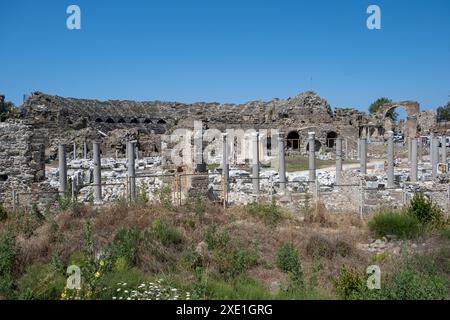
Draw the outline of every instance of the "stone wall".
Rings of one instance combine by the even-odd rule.
[[[300,151],[305,151],[307,141],[302,133],[312,129],[317,130],[317,136],[322,145],[326,146],[328,132],[335,132],[357,141],[359,124],[368,122],[363,113],[353,109],[340,109],[333,113],[327,101],[311,91],[286,99],[275,99],[268,101],[253,101],[243,104],[223,104],[214,102],[210,103],[201,102],[189,104],[174,102],[148,101],[141,102],[131,101],[103,101],[83,99],[66,98],[34,92],[22,106],[19,117],[34,128],[44,140],[47,158],[52,159],[56,157],[57,143],[78,143],[78,151],[81,152],[83,143],[95,140],[102,142],[102,151],[104,155],[113,156],[116,152],[123,153],[125,147],[121,137],[133,136],[143,155],[150,156],[161,151],[161,136],[178,128],[192,128],[194,121],[202,121],[205,129],[212,128],[223,130],[232,128],[247,129],[279,129],[287,133],[297,131],[300,136]],[[73,157],[69,151],[69,157]]]
[[[21,121],[13,120],[7,120],[9,121],[0,123],[0,203],[10,204],[12,200],[12,191],[14,190],[20,193],[32,193],[34,185],[36,186],[45,179],[44,145],[34,136],[32,128]],[[39,190],[43,187],[39,185]]]

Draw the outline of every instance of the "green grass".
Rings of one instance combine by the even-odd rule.
[[[381,237],[389,235],[395,235],[402,239],[414,239],[423,234],[423,229],[418,219],[413,216],[403,212],[398,212],[384,211],[374,216],[369,223],[369,228],[379,236]]]
[[[308,159],[307,157],[297,156],[289,156],[287,157],[286,158],[286,171],[289,172],[301,171],[308,170]],[[316,159],[316,168],[318,169],[335,165],[335,160],[322,160]],[[357,161],[352,160],[348,160],[343,162],[345,164],[353,163],[357,163]]]
[[[445,227],[447,228],[441,230],[441,237],[445,239],[450,240],[450,226]]]
[[[269,226],[274,227],[280,222],[283,216],[281,208],[277,206],[273,203],[264,203],[254,202],[247,205],[246,208],[247,212],[252,215],[258,217],[263,220],[265,224]]]

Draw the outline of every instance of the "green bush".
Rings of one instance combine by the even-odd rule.
[[[345,266],[340,270],[339,276],[333,281],[336,291],[337,295],[342,299],[352,299],[360,297],[362,292],[366,291],[364,275],[353,268],[349,268]]]
[[[6,210],[2,205],[0,202],[0,222],[1,222],[5,221],[8,217],[7,211]]]
[[[278,251],[277,256],[277,266],[280,271],[288,273],[297,273],[300,268],[300,264],[298,252],[292,244],[283,244]]]
[[[369,225],[370,230],[376,233],[380,237],[388,235],[395,235],[402,239],[411,239],[416,238],[423,233],[423,229],[421,225],[419,220],[415,217],[409,214],[402,212],[394,212],[386,211],[380,213],[376,215],[370,220]]]
[[[182,243],[182,237],[178,230],[176,229],[163,219],[157,218],[152,222],[151,229],[152,234],[165,246],[173,245],[177,245]]]
[[[126,264],[131,266],[135,266],[137,261],[137,252],[139,244],[141,237],[141,232],[136,228],[122,228],[116,235],[113,241],[110,246],[108,256],[110,261],[114,264],[123,264],[124,262],[117,262],[120,258],[124,259]]]
[[[256,216],[262,219],[266,225],[273,227],[277,225],[281,221],[282,217],[282,211],[274,202],[270,203],[262,203],[254,202],[246,205],[247,212],[252,215]]]
[[[447,274],[439,271],[433,260],[428,256],[415,256],[406,259],[402,262],[397,270],[389,278],[386,285],[382,287],[381,295],[384,299],[397,300],[438,300],[449,299],[449,292],[450,282]]]
[[[14,266],[16,257],[18,253],[18,248],[16,244],[16,238],[12,231],[6,231],[0,235],[0,296],[7,298],[13,297],[14,291]]]
[[[302,295],[305,294],[305,288],[302,270],[298,252],[292,244],[283,244],[278,251],[276,264],[280,271],[288,273],[289,278],[287,284],[283,290],[285,293],[294,294],[298,294]]]
[[[231,276],[236,276],[245,272],[251,267],[258,265],[260,259],[260,255],[259,248],[257,243],[253,243],[253,245],[248,249],[241,246],[234,250],[233,251],[233,261],[231,273]]]
[[[66,281],[62,274],[56,272],[50,265],[36,264],[27,268],[26,272],[23,277],[19,281],[19,298],[22,299],[45,300],[54,300],[59,299],[60,294],[64,288]]]
[[[421,193],[416,193],[411,201],[410,205],[407,210],[408,214],[418,219],[418,221],[424,225],[428,225],[439,226],[443,223],[443,215],[441,210],[439,207],[432,203],[432,201],[426,197]]]

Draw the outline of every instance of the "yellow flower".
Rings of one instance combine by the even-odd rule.
[[[96,278],[99,278],[100,276],[100,272],[96,272],[95,275]]]
[[[100,266],[102,266],[102,268],[105,264],[106,263],[102,260],[100,260]]]

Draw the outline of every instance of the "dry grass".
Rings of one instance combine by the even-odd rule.
[[[196,215],[190,212],[184,207],[169,210],[157,204],[131,206],[123,203],[119,203],[101,207],[82,206],[59,213],[55,217],[62,240],[55,242],[50,241],[50,223],[42,223],[28,239],[19,234],[18,241],[21,249],[19,259],[21,267],[20,272],[24,271],[25,266],[38,262],[48,263],[56,250],[61,250],[66,263],[73,253],[80,250],[83,244],[85,221],[89,219],[92,223],[93,238],[96,252],[104,250],[113,240],[118,231],[125,227],[133,227],[143,231],[149,229],[155,219],[163,218],[179,231],[183,240],[180,246],[164,246],[160,243],[152,243],[150,251],[138,247],[138,268],[150,275],[167,272],[175,268],[181,278],[192,278],[192,274],[183,269],[181,265],[187,250],[195,248],[205,241],[206,230],[214,224],[219,230],[228,232],[231,240],[247,248],[256,243],[260,246],[260,264],[248,270],[248,274],[264,284],[271,291],[274,283],[285,282],[286,275],[277,270],[275,262],[278,250],[285,243],[293,244],[299,253],[303,271],[306,279],[310,278],[314,262],[314,250],[322,244],[327,248],[321,256],[321,269],[318,280],[319,286],[329,293],[333,291],[332,279],[336,277],[343,265],[358,267],[370,263],[371,254],[359,251],[354,244],[366,241],[371,237],[366,226],[353,214],[334,214],[327,211],[320,202],[309,215],[284,210],[282,219],[275,227],[266,225],[258,216],[248,215],[245,207],[235,207],[226,209],[208,203],[204,214]],[[10,219],[0,226],[0,230],[15,226],[15,219]]]

